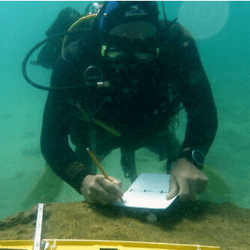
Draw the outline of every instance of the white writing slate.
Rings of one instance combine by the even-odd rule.
[[[169,188],[169,183],[171,175],[152,173],[142,173],[132,184],[126,192],[124,193],[123,198],[124,202],[120,201],[114,205],[120,206],[140,208],[155,209],[165,209],[171,205],[173,201],[177,198],[177,196],[170,200],[166,200],[166,196],[168,192]]]

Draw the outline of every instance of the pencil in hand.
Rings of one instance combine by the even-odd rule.
[[[101,172],[105,178],[111,182],[113,182],[106,173],[104,169],[99,162],[92,151],[88,148],[86,148],[86,150],[93,161]],[[122,200],[124,199],[120,198],[121,201],[124,201]]]

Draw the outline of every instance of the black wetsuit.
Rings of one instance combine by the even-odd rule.
[[[91,173],[89,160],[86,151],[83,159],[70,148],[68,140],[69,134],[76,147],[84,152],[85,147],[90,147],[90,124],[84,120],[83,116],[77,105],[95,112],[93,117],[114,128],[121,133],[121,137],[116,136],[95,124],[97,140],[96,151],[97,155],[105,155],[115,148],[121,147],[122,153],[130,150],[134,151],[141,147],[156,147],[159,153],[167,148],[168,128],[171,123],[171,118],[176,114],[180,104],[186,109],[188,121],[185,138],[181,148],[187,147],[199,149],[206,154],[213,142],[217,128],[217,113],[209,83],[200,60],[198,51],[194,41],[187,32],[177,24],[173,24],[169,33],[161,32],[162,36],[159,43],[159,57],[152,68],[152,72],[144,72],[141,78],[142,88],[131,97],[125,97],[117,85],[112,92],[107,88],[96,90],[92,88],[82,88],[75,90],[50,91],[45,107],[41,139],[41,147],[44,158],[55,173],[79,192],[82,181],[86,175]],[[94,65],[105,68],[105,63],[101,64],[100,53],[100,46],[97,40],[89,36],[80,39],[69,46],[63,57],[59,58],[53,70],[51,85],[60,87],[84,84],[84,72],[89,66]],[[112,73],[104,71],[104,80],[110,80]],[[83,164],[71,164],[81,162]]]

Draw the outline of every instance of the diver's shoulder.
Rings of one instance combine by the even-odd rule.
[[[86,56],[88,59],[92,54],[94,57],[94,54],[96,51],[97,46],[96,41],[93,37],[88,37],[82,37],[73,42],[67,46],[67,47],[62,53],[62,60],[63,58],[65,59],[66,58],[73,63],[79,63],[82,61],[86,60]]]

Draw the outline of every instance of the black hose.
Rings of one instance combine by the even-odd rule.
[[[27,54],[24,59],[22,63],[22,72],[23,76],[28,83],[33,86],[39,89],[48,91],[53,90],[64,90],[75,89],[79,88],[86,87],[85,85],[81,85],[64,87],[48,87],[40,85],[32,81],[29,77],[27,73],[27,65],[28,61],[33,53],[39,48],[46,43],[59,37],[62,36],[68,35],[70,33],[75,33],[77,32],[68,31],[66,32],[60,33],[52,36],[46,39],[45,39],[34,46]]]

